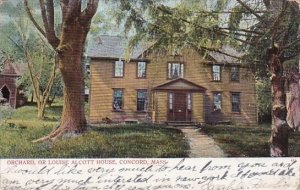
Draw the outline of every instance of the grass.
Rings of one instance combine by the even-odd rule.
[[[36,118],[36,110],[35,105],[31,104],[19,108],[6,118],[6,122],[0,127],[0,158],[79,158],[105,158],[128,157],[138,158],[145,157],[188,157],[189,146],[181,131],[174,129],[162,128],[156,126],[152,127],[145,125],[128,125],[104,127],[91,127],[82,135],[69,139],[58,141],[54,143],[49,143],[33,144],[31,141],[39,138],[48,134],[52,129],[58,125],[58,121],[60,117],[62,108],[61,102],[58,102],[46,111],[46,120],[40,120]],[[14,123],[15,125],[9,126],[8,123]]]
[[[156,126],[152,127],[145,125],[121,125],[102,127],[90,127],[87,132],[75,138],[59,141],[53,144],[46,143],[38,144],[31,143],[31,141],[47,135],[52,129],[58,125],[62,109],[62,100],[54,103],[51,108],[47,108],[45,120],[40,120],[36,118],[36,108],[34,104],[28,104],[16,110],[6,109],[0,108],[0,158],[73,158],[77,157],[86,158],[90,158],[94,157],[101,158],[132,157],[136,158],[147,157],[188,157],[189,146],[183,134],[178,130],[159,127]],[[204,132],[213,137],[219,146],[226,152],[229,157],[269,157],[269,146],[268,142],[271,128],[270,125],[261,125],[256,127],[222,126],[207,126],[203,128]],[[289,154],[293,157],[300,157],[300,133],[291,133],[289,140]],[[16,124],[9,127],[8,123]]]
[[[225,152],[230,157],[267,157],[270,155],[269,150],[269,145],[268,140],[270,139],[271,125],[266,124],[255,127],[249,127],[227,126],[207,126],[203,128],[204,132],[213,138],[217,143]],[[289,157],[300,157],[300,133],[291,133],[289,139]]]

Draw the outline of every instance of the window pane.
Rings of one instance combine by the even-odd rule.
[[[179,63],[169,63],[168,66],[168,77],[170,78],[174,78],[183,77],[184,65],[185,64]]]
[[[173,108],[173,93],[169,93],[169,110],[172,110]]]
[[[168,65],[168,78],[172,78],[171,70],[172,66],[172,64],[170,62]]]
[[[138,78],[142,78],[146,77],[146,63],[144,62],[138,62],[138,71],[137,75],[138,73]]]
[[[189,92],[187,95],[187,99],[188,105],[187,106],[188,108],[186,109],[191,110],[191,106],[192,108],[191,103],[191,95]]]
[[[181,64],[180,77],[184,78],[183,77],[184,71],[184,64]]]
[[[219,65],[213,65],[213,79],[214,81],[218,81],[221,80],[220,75],[220,71],[221,69]]]
[[[123,75],[123,68],[124,64],[123,61],[116,61],[115,64],[115,76],[118,77],[122,77]]]
[[[217,92],[219,93],[214,93],[213,96],[214,107],[214,111],[217,110],[221,110],[221,106],[222,102],[221,93]]]
[[[216,73],[220,73],[220,66],[218,65],[213,65],[213,72]]]
[[[148,106],[147,95],[147,90],[138,90],[137,93],[137,111],[146,111]]]
[[[238,81],[239,80],[239,76],[238,69],[236,66],[232,66],[234,67],[231,67],[231,80],[234,81]]]
[[[180,74],[180,64],[176,63],[175,62],[172,66],[172,78],[178,78]]]
[[[240,93],[232,93],[232,112],[239,112],[240,110]]]
[[[123,91],[120,89],[115,89],[114,92],[113,105],[113,109],[116,110],[122,110],[123,106],[123,100],[122,102],[123,98]]]

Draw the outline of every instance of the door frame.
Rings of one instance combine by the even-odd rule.
[[[192,121],[193,104],[192,95],[193,93],[191,91],[173,90],[167,92],[167,120],[170,121],[184,122],[188,122]],[[184,93],[186,96],[186,101],[185,120],[181,121],[177,121],[175,118],[174,104],[175,96],[176,93]],[[172,101],[172,112],[170,109],[170,94],[173,94]],[[188,98],[188,94],[190,94],[190,109],[187,108],[189,108],[188,103],[189,105]],[[172,118],[171,116],[172,114]]]

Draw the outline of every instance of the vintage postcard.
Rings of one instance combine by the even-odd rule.
[[[73,190],[143,190],[194,189],[198,190],[283,189],[300,190],[300,75],[299,71],[300,39],[300,14],[299,1],[283,0],[123,0],[116,1],[103,0],[0,0],[0,189]]]

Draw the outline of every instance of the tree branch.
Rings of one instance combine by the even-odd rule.
[[[53,0],[47,0],[47,16],[48,30],[46,30],[47,34],[47,38],[49,42],[53,47],[54,49],[58,46],[60,42],[56,35],[55,30],[54,12],[54,7]]]
[[[98,7],[99,0],[89,0],[86,8],[84,8],[86,9],[82,11],[80,17],[82,22],[86,22],[92,18],[96,12]]]
[[[64,22],[65,19],[66,14],[67,16],[67,8],[69,1],[70,0],[60,0],[60,3],[62,15],[62,19]]]
[[[257,19],[266,25],[267,25],[267,24],[257,12],[255,11],[245,3],[240,0],[235,0],[239,2],[237,3],[239,3],[247,10],[255,16],[257,17]]]
[[[28,4],[28,0],[24,0],[24,2],[25,10],[29,18],[34,25],[41,34],[45,37],[46,37],[46,35],[45,31],[41,28],[34,18],[32,14]]]
[[[282,49],[287,49],[291,47],[299,44],[300,42],[300,38],[299,38],[294,41],[282,47]]]
[[[81,1],[77,0],[72,0],[70,1],[65,1],[65,3],[68,2],[66,12],[64,16],[64,22],[67,22],[68,23],[73,21],[79,17],[76,15],[80,15],[81,9]]]

